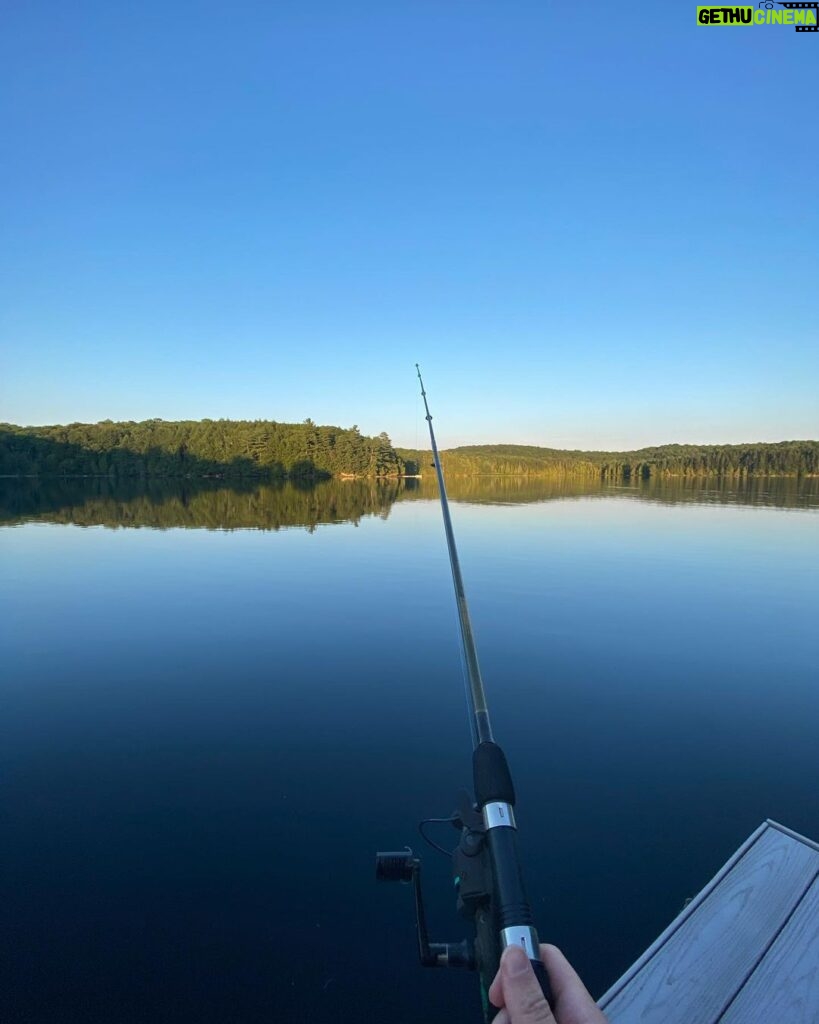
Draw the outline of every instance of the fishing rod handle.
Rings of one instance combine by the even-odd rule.
[[[499,825],[488,830],[487,841],[494,870],[495,907],[502,949],[512,945],[518,945],[526,952],[548,1005],[553,1006],[553,999],[547,973],[539,955],[539,938],[533,923],[533,916],[524,886],[517,846],[517,832],[514,825]]]
[[[553,1001],[546,970],[539,957],[539,942],[529,901],[525,890],[518,848],[517,830],[514,812],[515,792],[505,755],[499,745],[493,742],[483,742],[476,747],[473,754],[473,770],[476,800],[482,814],[493,873],[493,903],[502,949],[512,944],[521,946],[527,954],[547,1002],[552,1005]]]

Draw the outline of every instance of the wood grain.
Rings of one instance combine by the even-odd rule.
[[[815,1024],[819,1019],[819,881],[815,878],[811,886],[763,959],[720,1020],[720,1024],[772,1024],[779,1021],[788,1024]]]
[[[609,988],[597,1002],[604,1011],[615,999],[623,989],[629,985],[632,979],[666,942],[688,917],[694,914],[702,903],[719,884],[740,859],[769,827],[775,823],[769,820],[759,826],[732,855],[716,874],[693,899],[687,901],[682,910],[635,962]]]
[[[799,901],[819,867],[819,853],[776,828],[768,827],[694,911],[680,922],[642,967],[604,1008],[611,1024],[714,1024],[752,972]]]

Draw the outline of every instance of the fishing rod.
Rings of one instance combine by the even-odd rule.
[[[449,821],[461,834],[452,856],[457,912],[472,922],[475,937],[458,943],[431,943],[428,937],[420,877],[421,862],[408,847],[401,851],[379,852],[376,856],[376,878],[381,881],[405,881],[414,886],[419,956],[423,967],[454,967],[478,972],[485,1020],[490,1021],[497,1011],[488,1001],[488,989],[497,971],[502,950],[511,945],[521,946],[527,954],[547,1000],[552,1002],[546,971],[539,957],[539,941],[525,889],[518,852],[514,788],[505,754],[494,739],[467,604],[438,449],[420,369],[416,364],[431,442],[458,613],[467,678],[467,696],[473,739],[473,796],[462,790],[457,809],[449,819],[427,819],[418,826],[423,837],[439,850],[444,849],[429,841],[423,826],[432,821]]]

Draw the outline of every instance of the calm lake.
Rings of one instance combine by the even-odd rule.
[[[192,483],[16,482],[0,481],[1,814],[0,873],[0,1018],[4,1024],[343,1021],[468,1024],[481,1018],[475,977],[418,967],[411,890],[374,882],[374,852],[410,845],[422,855],[432,938],[456,941],[466,934],[454,911],[449,863],[417,836],[420,818],[449,814],[470,778],[471,754],[454,601],[437,492],[427,480],[402,487],[331,483],[309,489]],[[599,997],[766,816],[819,839],[819,481],[692,482],[602,489],[515,480],[452,481],[452,514],[495,733],[506,749],[517,784],[520,841],[541,937],[562,947]],[[457,836],[442,825],[434,837],[447,844]]]

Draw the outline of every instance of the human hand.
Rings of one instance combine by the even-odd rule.
[[[556,946],[541,944],[539,948],[540,958],[546,969],[553,994],[554,1014],[546,1001],[525,952],[519,946],[511,946],[504,950],[500,963],[500,968],[489,990],[490,1001],[501,1010],[494,1019],[494,1024],[607,1024],[606,1018],[597,1006],[577,974]]]

